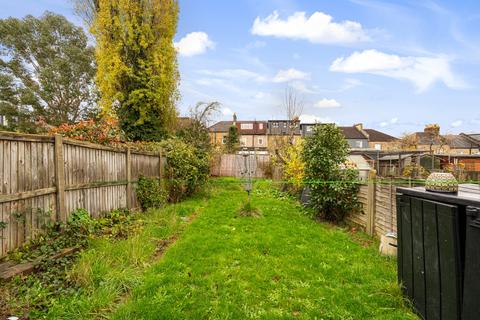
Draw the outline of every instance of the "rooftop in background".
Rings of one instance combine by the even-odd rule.
[[[209,131],[214,132],[228,132],[230,126],[232,126],[233,122],[234,121],[220,121],[216,123],[209,127]]]
[[[394,141],[399,139],[397,138],[392,136],[376,130],[374,129],[363,129],[368,133],[369,137],[369,140],[373,142],[389,142]]]
[[[465,134],[468,136],[473,139],[474,139],[480,143],[480,133],[476,133],[478,134]]]
[[[354,126],[340,126],[339,128],[341,129],[344,135],[347,139],[367,139],[369,138],[366,134],[356,127]]]
[[[461,133],[463,134],[457,135],[446,135],[445,137],[450,148],[461,149],[467,149],[475,147],[480,147],[480,142],[466,134]]]
[[[277,120],[259,121],[255,120],[249,121],[220,121],[209,127],[210,132],[221,132],[226,133],[235,122],[239,130],[240,134],[258,134],[283,135],[292,130],[291,124],[293,120],[286,120]],[[364,129],[360,123],[352,126],[339,126],[339,128],[347,139],[354,140],[368,140],[374,142],[390,142],[398,139],[397,138],[374,129]],[[311,134],[311,130],[306,130],[320,124],[318,123],[303,123],[298,126],[298,123],[294,128],[294,134],[307,136]],[[265,124],[263,128],[260,129],[258,125],[261,123]],[[251,124],[252,128],[245,128],[245,126]]]
[[[209,127],[209,132],[221,132],[225,133],[228,132],[230,127],[235,124],[237,127],[240,134],[259,134],[263,135],[267,133],[267,121],[261,121],[254,120],[250,121],[220,121]]]

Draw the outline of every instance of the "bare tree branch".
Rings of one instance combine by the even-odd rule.
[[[298,120],[303,112],[304,105],[304,101],[303,96],[300,96],[296,90],[290,86],[285,87],[283,106],[286,113],[287,119],[292,121],[294,120]]]
[[[195,107],[190,108],[190,112],[191,118],[197,121],[207,127],[213,116],[217,113],[218,113],[221,105],[219,102],[215,101],[211,102],[198,102],[195,106]]]

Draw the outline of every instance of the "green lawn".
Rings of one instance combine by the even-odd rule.
[[[60,299],[50,311],[49,318],[177,319],[417,319],[406,305],[397,286],[395,260],[382,257],[377,254],[377,243],[362,235],[353,235],[340,228],[314,221],[305,215],[296,202],[273,190],[268,182],[257,182],[252,202],[261,212],[261,217],[238,217],[237,213],[247,196],[236,179],[221,179],[212,181],[212,189],[207,200],[200,197],[153,213],[157,224],[146,228],[137,237],[121,241],[110,242],[102,240],[84,253],[77,264],[75,276],[85,283],[86,289],[77,295]],[[176,233],[178,238],[161,257],[155,255],[155,243]],[[183,222],[179,217],[186,215],[197,215],[190,224]]]

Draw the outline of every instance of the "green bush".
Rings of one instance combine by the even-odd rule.
[[[311,190],[309,204],[314,210],[317,216],[330,221],[339,222],[343,220],[348,213],[359,208],[358,195],[358,171],[354,169],[348,168],[345,165],[349,151],[349,146],[340,129],[333,124],[317,125],[314,134],[306,139],[302,153],[302,157],[305,164],[304,185]]]
[[[150,208],[161,208],[165,204],[166,200],[166,192],[162,187],[159,179],[151,178],[140,176],[136,190],[137,198],[143,211]]]
[[[162,141],[161,145],[167,160],[165,171],[167,183],[168,197],[170,201],[177,202],[197,191],[204,186],[208,179],[210,171],[209,163],[210,159],[209,153],[200,151],[192,145],[185,142],[178,138],[172,138]]]

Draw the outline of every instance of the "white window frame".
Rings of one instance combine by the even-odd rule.
[[[253,130],[253,123],[241,123],[240,125],[240,129],[243,130]]]
[[[374,149],[377,150],[382,150],[382,145],[378,143],[377,142],[374,146]]]
[[[241,137],[240,142],[241,146],[246,146],[247,144],[247,138],[245,137]]]
[[[356,148],[363,148],[363,142],[362,140],[359,140],[355,141]]]

